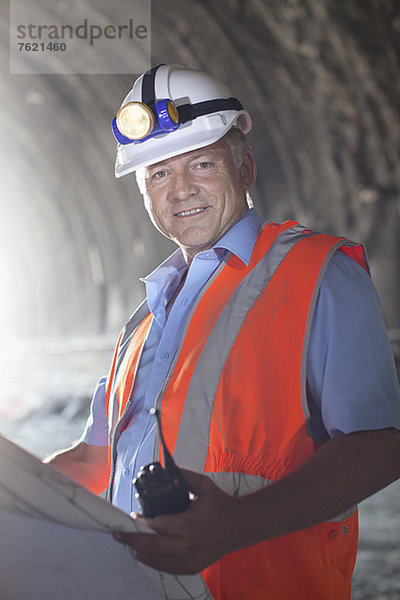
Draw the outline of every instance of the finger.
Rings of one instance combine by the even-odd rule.
[[[183,538],[179,536],[143,534],[131,533],[116,532],[112,534],[116,541],[129,546],[138,552],[138,554],[155,555],[182,554],[184,550]]]
[[[174,535],[178,535],[185,529],[186,517],[185,513],[161,515],[153,518],[147,518],[137,514],[133,518],[140,523],[161,534]]]
[[[181,469],[184,478],[190,490],[198,496],[206,492],[210,488],[210,484],[212,485],[210,478],[202,474],[197,473],[186,469]]]
[[[138,553],[135,558],[140,562],[156,570],[177,575],[193,575],[199,573],[202,567],[196,567],[191,564],[186,564],[185,560],[180,555],[178,559],[169,555],[150,555]]]

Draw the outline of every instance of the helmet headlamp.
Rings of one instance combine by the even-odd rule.
[[[116,122],[119,130],[123,135],[129,139],[134,140],[142,139],[150,133],[154,126],[154,117],[152,111],[145,104],[138,102],[130,102],[121,108],[118,112],[116,118]]]
[[[126,144],[134,142],[140,142],[154,136],[173,131],[179,127],[179,113],[173,101],[169,99],[164,99],[156,102],[152,105],[147,105],[142,102],[130,102],[120,108],[112,124],[115,137],[122,144]]]

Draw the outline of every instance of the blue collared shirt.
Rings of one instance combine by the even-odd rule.
[[[353,431],[389,427],[400,427],[400,412],[399,391],[389,342],[381,314],[377,293],[368,275],[358,264],[338,251],[331,260],[321,286],[310,337],[307,372],[307,388],[314,434],[322,439],[339,431],[346,433]],[[167,305],[177,289],[186,271],[187,266],[180,248],[144,280],[149,307],[154,317],[142,354],[134,387],[129,426],[122,433],[117,446],[118,456],[115,473],[113,503],[126,512],[140,509],[136,503],[132,481],[140,467],[152,461],[155,430],[155,419],[149,412],[155,405],[157,395],[166,378],[176,353],[186,320],[200,291],[229,251],[248,265],[262,221],[254,209],[250,209],[211,249],[198,253],[194,258],[187,273],[186,279],[167,316]],[[82,439],[88,444],[107,445],[107,422],[104,405],[105,377],[99,383],[94,395],[91,411]]]

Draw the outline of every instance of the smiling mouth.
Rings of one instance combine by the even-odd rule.
[[[202,212],[207,209],[204,207],[202,208],[195,208],[190,210],[182,211],[178,213],[175,214],[175,216],[180,217],[185,217],[190,216],[201,213]]]

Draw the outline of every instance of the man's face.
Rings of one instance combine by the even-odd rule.
[[[242,166],[238,168],[234,163],[232,153],[226,141],[222,139],[212,145],[177,156],[147,167],[144,174],[146,208],[154,225],[167,237],[173,240],[181,247],[188,263],[199,252],[213,246],[243,215],[247,209],[246,190],[250,188],[254,180],[254,164],[250,151],[246,153]]]

